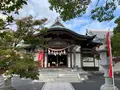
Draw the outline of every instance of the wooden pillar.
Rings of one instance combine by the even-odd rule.
[[[94,66],[95,68],[95,57],[93,55]]]
[[[66,55],[67,63],[67,67],[69,67],[69,64],[68,61],[69,63],[68,59],[68,55],[71,55],[69,54],[68,53],[67,51],[67,57]]]
[[[48,49],[45,51],[47,52],[46,55],[47,60],[46,61],[46,65],[47,63],[46,68],[48,68]]]
[[[43,63],[43,67],[44,69],[45,57],[45,52],[46,54],[45,49],[44,47],[44,52]]]
[[[75,46],[73,49],[73,57],[74,63],[73,67],[77,66],[76,65],[76,55]]]
[[[70,48],[70,66],[72,69],[72,48]]]
[[[80,66],[83,67],[81,66],[82,60],[81,49],[82,48],[79,48],[80,54]]]
[[[81,49],[81,69],[83,66],[83,58],[82,51],[82,47]]]
[[[47,62],[48,54],[48,50],[47,49],[43,49],[45,50],[44,53],[44,68],[47,68],[47,64],[46,66]]]

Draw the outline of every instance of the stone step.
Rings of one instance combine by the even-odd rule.
[[[40,78],[44,78],[42,77],[47,78],[47,77],[50,78],[78,78],[78,76],[40,76]]]
[[[50,77],[52,78],[40,78],[39,81],[42,82],[79,82],[81,81],[77,78],[54,78]]]
[[[55,73],[57,74],[52,74],[48,73],[50,74],[40,74],[41,77],[70,77],[68,78],[73,77],[78,77],[78,76],[77,72],[76,74],[60,74],[62,73],[59,74]]]
[[[73,76],[79,73],[40,73],[40,75],[45,75],[43,76],[50,75],[52,76],[53,75],[64,75],[62,76],[66,75]]]
[[[73,74],[69,75],[71,74],[65,74],[67,75],[63,74],[65,75],[60,74],[58,75],[40,75],[39,77],[39,81],[44,82],[80,82],[80,81],[77,74],[71,75]]]
[[[87,79],[87,75],[85,75],[86,73],[82,70],[76,70],[78,71],[74,70],[65,68],[67,69],[60,68],[62,69],[58,68],[60,69],[56,68],[48,69],[50,68],[46,69],[40,69],[39,72],[40,70],[39,75],[40,73],[39,77],[39,81],[42,82],[81,82],[82,80],[86,80]]]

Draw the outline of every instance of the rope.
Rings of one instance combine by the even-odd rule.
[[[48,47],[49,50],[56,51],[62,51],[70,47],[74,46],[75,45],[71,45],[69,46],[68,46],[64,48],[60,49],[56,49],[50,48]]]

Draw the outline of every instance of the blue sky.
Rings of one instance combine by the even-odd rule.
[[[95,20],[90,19],[90,10],[94,8],[96,4],[96,1],[98,0],[92,0],[92,2],[88,8],[86,14],[82,17],[77,18],[64,22],[62,21],[63,24],[68,28],[76,32],[81,34],[85,34],[86,30],[86,29],[91,30],[106,30],[110,29],[112,30],[116,25],[114,24],[114,20],[113,20],[109,22],[103,22],[101,23]],[[26,16],[31,15],[37,19],[44,18],[48,18],[48,25],[46,26],[49,26],[53,24],[57,16],[58,18],[59,14],[54,11],[49,10],[50,3],[49,5],[48,0],[28,0],[28,5],[25,5],[19,12],[20,14],[19,15],[15,15],[15,18],[21,18]],[[120,5],[115,12],[114,15],[115,13],[116,17],[120,16]],[[100,0],[103,1],[98,4],[104,3],[102,2],[106,0]]]

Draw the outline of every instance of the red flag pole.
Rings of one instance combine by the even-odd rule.
[[[109,77],[113,79],[113,84],[114,90],[115,90],[115,85],[114,76],[113,65],[112,56],[111,43],[109,30],[106,36],[106,39],[107,43],[108,53],[110,61],[109,73]]]

